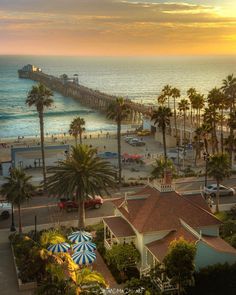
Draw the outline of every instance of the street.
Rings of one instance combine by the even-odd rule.
[[[64,210],[60,211],[57,205],[57,201],[54,197],[41,196],[37,196],[32,198],[29,202],[22,205],[22,222],[23,226],[34,225],[35,216],[37,216],[37,224],[58,223],[62,221],[76,220],[78,218],[78,214],[77,210],[72,212],[68,213]],[[110,200],[124,195],[125,192],[131,192],[138,191],[141,187],[129,187],[127,188],[122,188],[120,192],[114,192],[111,196],[104,198],[104,203],[101,208],[97,209],[90,209],[86,210],[86,218],[93,218],[107,216],[112,216],[114,213],[114,206]],[[200,190],[200,186],[204,186],[204,181],[192,180],[185,182],[178,178],[178,183],[175,184],[175,188],[177,192],[184,193],[198,193]],[[220,204],[229,204],[236,203],[236,196],[225,196],[220,198]],[[4,220],[0,220],[0,229],[10,228],[11,222],[11,218]],[[227,179],[222,184],[236,188],[235,184],[236,180],[234,179]],[[17,225],[18,216],[17,215],[17,211],[15,208],[15,224]],[[210,180],[209,183],[213,183]]]

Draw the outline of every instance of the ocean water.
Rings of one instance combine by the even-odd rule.
[[[28,93],[35,82],[24,79],[19,79],[17,73],[18,69],[29,63],[38,66],[46,73],[58,76],[65,73],[71,76],[78,74],[80,83],[86,86],[108,93],[129,98],[138,102],[147,103],[155,103],[158,95],[164,85],[169,84],[178,88],[181,90],[182,98],[186,98],[186,90],[191,87],[195,87],[200,92],[206,95],[213,87],[220,87],[224,78],[229,74],[236,73],[236,56],[206,57],[173,57],[139,58],[118,58],[64,57],[16,56],[0,56],[0,138],[23,136],[33,136],[39,134],[39,122],[36,110],[25,105],[25,101]],[[85,118],[87,131],[107,130],[112,130],[116,129],[116,125],[112,122],[106,119],[105,116],[96,111],[83,106],[77,101],[54,92],[54,106],[45,112],[45,134],[55,134],[68,132],[70,121],[77,116]]]

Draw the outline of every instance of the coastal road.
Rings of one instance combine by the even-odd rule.
[[[60,211],[57,205],[57,201],[55,198],[44,196],[37,196],[32,198],[29,202],[22,205],[22,222],[23,226],[33,225],[35,216],[37,216],[37,224],[58,223],[64,221],[75,220],[79,217],[77,211],[72,212],[68,214],[65,210]],[[108,197],[104,199],[104,203],[102,207],[98,209],[90,209],[86,210],[86,218],[94,218],[108,216],[112,216],[114,213],[114,207],[111,201],[111,198]],[[176,191],[183,193],[189,193],[194,192],[196,193],[200,191],[200,186],[204,186],[204,181],[195,179],[195,181],[182,181],[181,183],[179,179],[176,185]],[[133,192],[138,191],[141,187],[133,187],[129,188],[122,188],[120,192],[114,192],[112,195],[112,199],[119,197],[125,193],[123,192]],[[236,196],[225,196],[220,198],[220,204],[229,204],[236,203]],[[11,223],[11,218],[6,220],[0,220],[0,229],[9,228]],[[229,179],[225,181],[224,180],[224,184],[236,188],[235,184],[236,180],[234,179]],[[15,222],[17,226],[17,210],[15,210]]]

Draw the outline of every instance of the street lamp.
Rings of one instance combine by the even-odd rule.
[[[208,167],[208,163],[210,156],[208,152],[204,152],[203,155],[205,162],[205,188],[207,185],[207,175],[208,177],[207,171]]]
[[[14,222],[14,205],[12,202],[12,205],[11,208],[12,206],[11,211],[11,218],[12,216],[11,221],[11,225],[10,230],[11,232],[15,232],[16,230]]]

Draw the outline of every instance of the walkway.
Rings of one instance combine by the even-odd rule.
[[[0,230],[0,283],[0,294],[3,295],[30,295],[33,293],[29,292],[20,292],[18,289],[15,270],[14,267],[13,260],[11,252],[10,245],[8,238],[9,234],[10,234],[9,230]]]
[[[115,280],[110,271],[105,263],[103,259],[98,251],[96,251],[97,256],[96,261],[97,262],[93,263],[93,269],[97,271],[102,274],[109,286],[109,288],[113,288],[120,289],[121,287]]]

